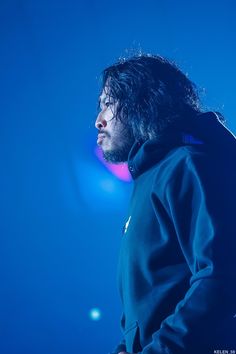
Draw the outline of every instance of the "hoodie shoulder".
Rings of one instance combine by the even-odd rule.
[[[212,195],[223,192],[229,189],[235,194],[236,167],[233,158],[210,150],[204,145],[200,146],[182,146],[174,149],[161,161],[160,166],[156,168],[154,178],[153,191],[163,197],[164,197],[167,188],[172,190],[173,195],[177,198],[180,190],[187,190],[187,188],[198,184],[202,186],[202,190],[205,191],[212,190]]]

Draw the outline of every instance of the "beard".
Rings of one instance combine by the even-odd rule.
[[[109,163],[112,163],[117,164],[127,162],[129,153],[135,141],[135,139],[132,133],[127,129],[128,130],[124,130],[120,133],[112,137],[108,137],[112,140],[110,142],[112,147],[108,150],[104,150],[102,149],[103,154],[103,158]]]

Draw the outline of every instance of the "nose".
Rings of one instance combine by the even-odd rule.
[[[100,113],[99,113],[95,122],[95,127],[99,130],[106,127],[107,125],[107,121],[104,119],[102,114]]]

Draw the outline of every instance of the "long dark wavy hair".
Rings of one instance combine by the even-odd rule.
[[[114,113],[115,117],[131,128],[135,139],[142,141],[149,139],[158,137],[171,123],[185,116],[191,116],[201,112],[202,110],[197,87],[177,66],[175,63],[159,55],[143,54],[139,54],[126,59],[121,59],[116,63],[106,68],[102,73],[102,87],[107,94],[108,100],[117,102],[117,107]]]

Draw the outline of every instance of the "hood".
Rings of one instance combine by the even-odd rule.
[[[179,146],[194,145],[207,145],[208,149],[212,149],[218,153],[227,153],[227,155],[236,158],[236,138],[230,130],[226,128],[224,124],[219,119],[215,112],[205,112],[196,115],[190,118],[188,117],[183,118],[166,129],[160,138],[152,139],[146,141],[142,143],[135,141],[130,151],[128,158],[128,167],[131,174],[134,179],[157,163],[171,150]]]

